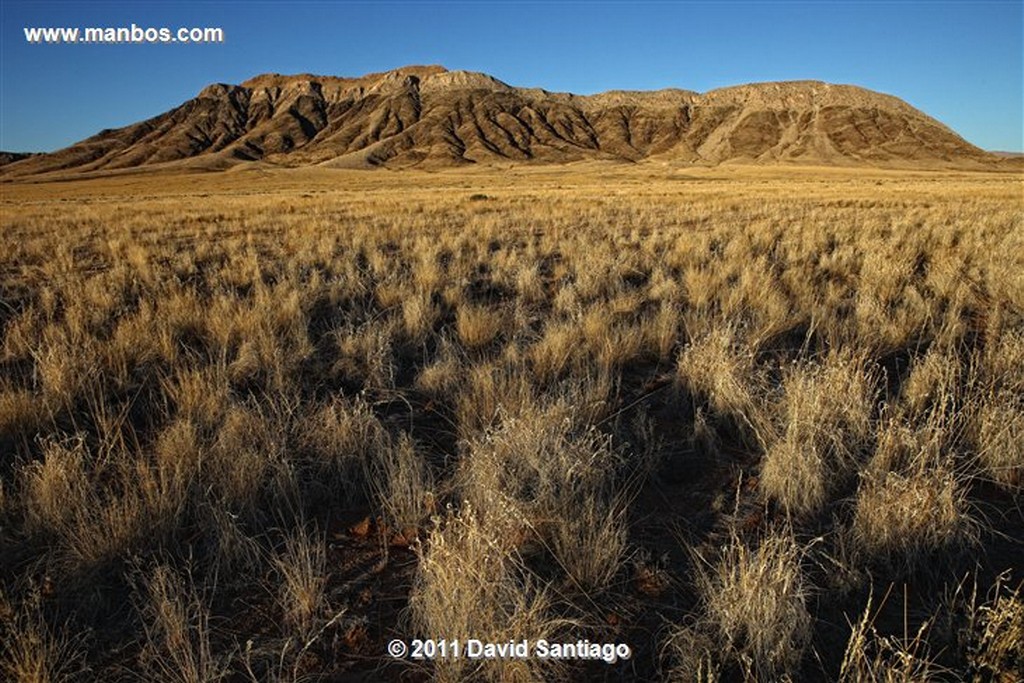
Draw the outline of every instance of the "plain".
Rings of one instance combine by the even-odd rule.
[[[84,181],[3,183],[0,230],[0,668],[11,680],[323,680],[388,678],[770,680],[1010,680],[1024,675],[1021,494],[1024,487],[1024,217],[1021,175],[810,168],[586,163],[435,172],[253,169],[187,174],[128,173]],[[399,661],[384,652],[391,638],[627,642],[634,656],[614,664],[547,659]]]

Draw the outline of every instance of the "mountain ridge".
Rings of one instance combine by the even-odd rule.
[[[855,86],[807,80],[744,84],[700,92],[673,88],[649,91],[614,90],[587,95],[514,87],[488,74],[430,66],[412,66],[355,77],[261,74],[237,84],[212,83],[176,108],[132,125],[104,131],[56,152],[9,162],[0,172],[9,177],[54,173],[87,173],[173,165],[211,170],[257,161],[284,166],[320,165],[328,167],[442,167],[473,163],[562,163],[595,159],[628,162],[655,160],[684,164],[779,163],[896,167],[984,168],[1000,164],[998,158],[968,143],[948,127],[896,97]]]

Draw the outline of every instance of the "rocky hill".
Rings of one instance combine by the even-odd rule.
[[[0,166],[2,166],[31,157],[36,155],[32,153],[25,153],[4,151],[0,151]]]
[[[8,177],[53,172],[88,172],[170,164],[217,169],[255,161],[288,166],[319,164],[336,167],[435,167],[480,162],[560,163],[591,159],[635,161],[653,159],[700,164],[732,162],[933,167],[984,167],[999,163],[995,157],[971,145],[947,127],[895,97],[857,87],[808,81],[749,84],[701,93],[675,89],[655,91],[614,91],[584,96],[513,87],[488,75],[433,66],[413,66],[357,78],[264,74],[237,85],[213,84],[173,110],[123,128],[105,131],[62,150],[5,164],[2,173]]]

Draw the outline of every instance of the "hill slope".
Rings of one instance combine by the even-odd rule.
[[[526,161],[555,163],[589,159],[641,160],[651,158],[706,164],[729,162],[783,162],[896,166],[985,166],[996,158],[966,142],[948,128],[895,97],[852,86],[809,81],[751,84],[699,93],[674,89],[644,92],[616,91],[584,96],[513,87],[485,74],[447,70],[439,66],[413,66],[356,78],[263,74],[238,85],[212,84],[183,104],[156,117],[116,130],[107,130],[62,150],[5,165],[5,176],[64,171],[91,171],[140,167],[170,162],[205,168],[221,168],[256,160],[282,165],[375,166],[440,166],[474,162]]]

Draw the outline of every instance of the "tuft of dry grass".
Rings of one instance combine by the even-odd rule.
[[[465,304],[459,308],[456,314],[456,328],[459,339],[467,349],[474,350],[483,348],[492,344],[502,332],[506,326],[504,314],[499,310],[479,305]]]
[[[626,537],[621,512],[609,493],[611,480],[622,458],[612,450],[608,439],[592,428],[574,421],[575,410],[572,399],[581,390],[569,388],[566,395],[527,406],[516,416],[503,414],[499,425],[469,444],[459,477],[461,495],[496,525],[537,537],[549,546],[560,565],[578,588],[592,590],[604,588],[617,573],[625,557]]]
[[[870,597],[863,613],[854,625],[847,643],[840,670],[839,680],[845,682],[877,681],[884,683],[924,683],[949,674],[949,671],[940,666],[930,652],[927,637],[932,624],[926,619],[912,636],[908,633],[904,638],[880,635],[873,624],[878,614],[872,614]]]
[[[403,433],[393,447],[382,452],[376,462],[371,463],[372,472],[370,478],[376,487],[379,504],[385,512],[387,521],[411,540],[421,526],[434,510],[434,502],[438,497],[434,489],[434,478],[430,467],[421,451],[407,434]]]
[[[0,672],[4,679],[17,683],[57,683],[79,680],[89,671],[84,665],[86,643],[81,634],[71,635],[53,628],[48,624],[43,614],[40,595],[34,590],[31,599],[19,609],[13,608],[1,593],[0,596]]]
[[[989,396],[984,400],[977,417],[977,437],[978,457],[988,476],[1001,485],[1013,491],[1020,491],[1024,486],[1024,397],[1007,390]]]
[[[925,560],[938,554],[961,551],[975,542],[978,535],[978,523],[972,515],[962,480],[948,463],[904,473],[890,472],[866,475],[858,491],[852,529],[858,547],[869,557],[910,567],[920,566]]]
[[[47,445],[42,461],[32,464],[23,471],[24,482],[23,487],[27,530],[38,533],[67,533],[76,513],[86,507],[92,492],[86,470],[86,448],[81,438],[61,443],[53,441]]]
[[[571,509],[566,511],[570,516],[545,525],[545,535],[550,537],[550,547],[561,568],[566,572],[573,588],[590,596],[607,589],[620,572],[628,557],[628,532],[624,516],[624,507],[616,501],[607,501],[607,494],[596,492],[573,504]]]
[[[727,325],[715,328],[703,336],[693,340],[684,347],[678,359],[677,376],[684,388],[705,399],[712,412],[719,417],[733,420],[752,442],[762,438],[769,423],[762,404],[767,391],[763,377],[755,363],[753,350],[743,344],[735,327]]]
[[[391,447],[391,439],[384,426],[364,400],[349,401],[336,398],[310,411],[300,420],[298,441],[307,454],[312,477],[317,489],[316,495],[334,503],[347,506],[359,498],[372,483],[365,478],[372,463],[383,457]]]
[[[875,380],[863,361],[848,355],[832,355],[819,364],[793,369],[783,381],[784,395],[782,437],[769,446],[763,461],[761,479],[765,492],[793,514],[806,515],[818,512],[855,473],[870,436]]]
[[[0,389],[0,438],[9,437],[31,437],[42,421],[44,408],[32,392],[22,389]]]
[[[326,566],[325,541],[323,536],[314,530],[308,530],[300,525],[285,538],[282,549],[273,560],[279,579],[278,602],[287,624],[295,630],[300,642],[306,643],[319,626],[319,620],[326,606]]]
[[[677,655],[684,660],[693,659],[685,667],[690,668],[696,663],[705,672],[724,666],[738,666],[748,678],[771,679],[796,668],[802,659],[811,636],[813,620],[807,606],[810,589],[802,569],[803,552],[791,533],[778,531],[768,535],[755,549],[734,534],[717,559],[709,563],[698,554],[693,553],[697,568],[696,585],[704,610],[703,620],[694,627],[680,629],[676,634]]]
[[[166,565],[156,566],[143,580],[140,610],[144,616],[145,643],[140,660],[145,676],[175,683],[203,683],[225,679],[230,673],[228,653],[216,651],[212,638],[209,609],[189,575],[182,577]]]
[[[394,389],[395,362],[394,355],[394,340],[397,323],[389,321],[374,323],[367,323],[354,329],[346,328],[334,332],[338,354],[330,372],[343,381],[360,385],[366,388],[386,391]]]
[[[980,605],[972,604],[973,610],[966,629],[969,644],[967,648],[969,661],[976,673],[975,677],[997,679],[1001,676],[1024,677],[1024,598],[1022,591],[1024,584],[1019,584],[1014,588],[1009,587],[1005,573],[999,577],[993,586],[986,602]]]
[[[486,523],[468,503],[458,512],[451,511],[435,521],[420,552],[419,567],[410,597],[410,613],[414,631],[422,637],[466,640],[472,638],[495,643],[553,638],[565,624],[550,614],[551,604],[548,593],[524,575],[504,528]],[[559,661],[525,658],[471,660],[464,657],[440,659],[434,662],[434,677],[440,681],[459,681],[477,677],[495,680],[528,680],[549,677],[561,667]]]
[[[406,336],[415,343],[422,343],[429,338],[441,315],[441,310],[434,302],[430,292],[424,292],[406,299],[402,303],[402,312],[403,330]]]

